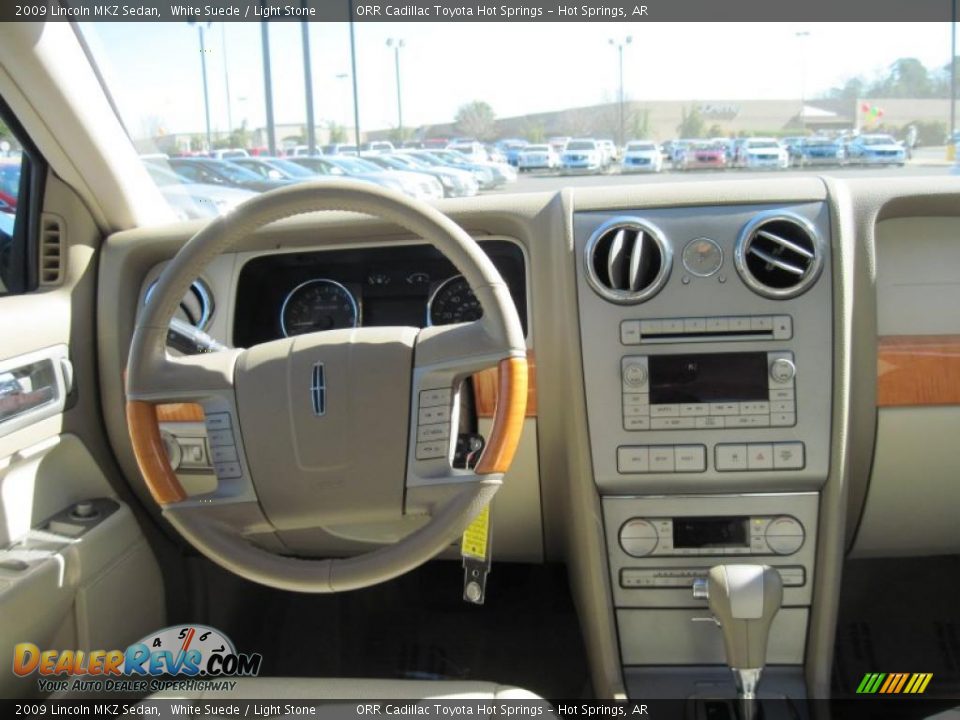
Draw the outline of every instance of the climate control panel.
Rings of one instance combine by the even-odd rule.
[[[761,516],[650,518],[635,517],[626,521],[619,530],[619,545],[626,554],[632,557],[668,556],[755,555],[791,555],[800,550],[805,540],[805,531],[801,522],[791,515]]]

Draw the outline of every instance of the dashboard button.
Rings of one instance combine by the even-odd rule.
[[[791,401],[795,399],[795,391],[791,388],[780,388],[776,389],[772,388],[769,391],[769,397],[771,401],[785,401],[789,400]]]
[[[728,416],[737,415],[739,414],[739,403],[709,403],[709,409],[710,415]]]
[[[726,418],[726,428],[751,427],[768,427],[771,423],[768,415],[742,415]]]
[[[229,446],[235,445],[234,439],[231,430],[228,429],[224,430],[216,430],[208,432],[208,442],[211,447],[228,445]]]
[[[803,443],[797,442],[777,443],[773,444],[774,469],[802,469],[804,466],[804,447]]]
[[[773,318],[768,316],[757,316],[750,319],[750,329],[753,331],[772,331],[773,327]]]
[[[242,474],[241,466],[235,462],[228,462],[224,463],[215,463],[214,467],[216,474],[219,479],[233,479],[240,478]]]
[[[659,404],[651,406],[651,417],[658,418],[675,417],[679,417],[680,413],[680,408],[679,404]]]
[[[624,363],[622,369],[622,376],[625,391],[642,392],[646,390],[648,377],[646,362],[639,360],[632,360]]]
[[[647,416],[631,416],[624,418],[624,429],[629,431],[650,430],[650,418]]]
[[[229,413],[216,413],[205,416],[205,424],[208,431],[231,429],[231,423]]]
[[[642,320],[640,327],[642,336],[655,335],[663,334],[663,322],[660,320]]]
[[[675,446],[675,468],[676,472],[704,472],[706,469],[706,450],[704,446],[700,445],[694,445],[690,446]]]
[[[715,464],[718,471],[737,471],[748,469],[747,454],[747,448],[746,444],[724,444],[715,446]]]
[[[741,415],[764,415],[769,414],[770,410],[769,402],[759,401],[753,401],[751,402],[741,402],[739,410]]]
[[[680,406],[680,413],[681,417],[698,417],[707,416],[709,413],[709,404],[705,403],[695,403],[691,404],[684,404]]]
[[[721,416],[711,416],[707,417],[697,417],[695,425],[696,428],[710,429],[719,429],[725,427],[726,418]]]
[[[688,318],[684,320],[684,333],[702,333],[706,331],[706,320],[703,318]]]
[[[793,401],[776,401],[770,403],[770,409],[772,413],[793,413],[795,410],[795,406]]]
[[[796,425],[796,415],[793,413],[775,413],[770,416],[770,424],[775,427],[790,427]]]
[[[719,317],[715,318],[706,318],[706,328],[707,332],[727,332],[729,329],[729,319],[725,317]]]
[[[625,523],[620,529],[619,538],[621,548],[628,554],[635,557],[641,557],[651,554],[656,547],[658,540],[658,536],[655,528],[648,520],[636,518]]]
[[[667,319],[662,321],[662,334],[680,335],[684,333],[684,319]]]
[[[623,409],[623,413],[625,417],[638,416],[642,416],[646,417],[649,416],[649,405],[625,405]]]
[[[238,460],[237,449],[233,446],[216,446],[211,448],[210,454],[212,462],[215,464],[231,462],[235,462]]]
[[[758,470],[773,469],[773,449],[771,444],[748,444],[748,470]]]
[[[441,423],[437,424],[420,425],[417,430],[417,438],[418,442],[437,440],[443,440],[449,438],[450,428],[449,423]]]
[[[649,394],[645,393],[623,393],[623,403],[624,407],[631,406],[649,406]]]
[[[622,344],[627,345],[635,345],[640,343],[641,334],[640,327],[640,321],[634,320],[620,322],[620,339]]]
[[[428,441],[426,442],[418,442],[416,446],[416,459],[421,460],[438,458],[442,458],[447,455],[448,447],[448,442],[444,441]]]
[[[418,414],[418,424],[420,425],[444,422],[449,422],[450,418],[450,408],[445,406],[421,408]]]
[[[751,319],[748,317],[731,317],[729,320],[729,331],[745,332],[751,330]]]
[[[675,467],[675,458],[674,449],[671,445],[664,447],[653,447],[649,448],[650,466],[650,472],[673,472]]]
[[[634,473],[645,473],[649,472],[649,449],[646,447],[619,447],[617,451],[617,456],[618,472],[623,474]]]
[[[654,418],[651,422],[651,429],[656,430],[664,430],[693,429],[695,426],[695,418]]]
[[[790,316],[775,316],[773,319],[773,336],[775,340],[786,340],[792,338],[792,320]]]
[[[424,390],[420,392],[419,404],[421,408],[440,406],[446,406],[450,404],[451,392],[451,388],[444,388],[440,389]]]

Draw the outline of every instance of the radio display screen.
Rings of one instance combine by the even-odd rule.
[[[766,352],[680,355],[654,355],[649,357],[650,404],[672,404],[717,402],[768,401],[768,361]]]
[[[673,547],[678,548],[697,548],[720,547],[726,548],[743,547],[749,547],[748,518],[744,517],[702,517],[700,518],[673,518]]]

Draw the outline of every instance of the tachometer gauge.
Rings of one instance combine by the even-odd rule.
[[[427,311],[427,324],[433,326],[469,322],[480,319],[483,314],[482,308],[466,280],[462,275],[457,275],[446,280],[435,289],[428,302]]]
[[[282,333],[288,337],[301,334],[326,330],[357,327],[359,319],[358,304],[350,291],[340,283],[329,279],[314,279],[303,283],[294,288],[286,297],[281,309],[280,317]]]

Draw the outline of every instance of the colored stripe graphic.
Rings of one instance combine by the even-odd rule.
[[[923,694],[932,678],[932,673],[867,673],[863,677],[856,690],[856,694]]]

